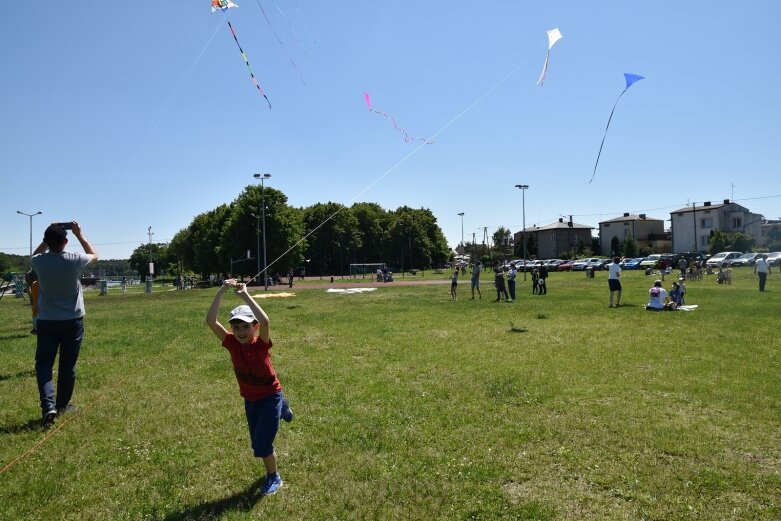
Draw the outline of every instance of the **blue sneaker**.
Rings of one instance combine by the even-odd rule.
[[[261,495],[272,495],[276,493],[282,486],[283,482],[279,473],[268,474],[262,486],[260,491]]]
[[[288,423],[292,421],[294,416],[292,410],[289,406],[287,399],[283,398],[282,401],[281,414],[281,418]]]

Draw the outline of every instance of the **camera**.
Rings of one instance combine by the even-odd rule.
[[[56,224],[59,226],[60,226],[66,230],[72,230],[72,222],[60,222]]]

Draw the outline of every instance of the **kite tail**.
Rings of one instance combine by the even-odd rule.
[[[542,86],[543,86],[547,73],[549,60],[550,56],[550,48],[547,53],[542,72],[538,80],[537,85]]]
[[[598,155],[596,160],[592,177],[589,182],[589,184],[592,182],[595,176],[601,153],[612,118],[617,105],[619,101],[628,88],[627,86],[622,92],[617,99],[612,109],[608,120],[606,126],[602,141],[599,150]]]
[[[230,31],[244,60],[247,67],[252,80],[254,84],[257,88],[259,92],[266,100],[270,110],[271,108],[271,104],[269,99],[266,94],[261,87],[254,74],[251,67],[247,57],[242,48],[237,38],[237,36],[229,20],[227,23]]]

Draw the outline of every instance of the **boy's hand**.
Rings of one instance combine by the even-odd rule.
[[[246,284],[242,283],[236,283],[235,287],[237,295],[241,296],[247,293],[246,286]]]
[[[223,281],[223,286],[229,288],[234,288],[238,285],[236,279],[227,279]]]

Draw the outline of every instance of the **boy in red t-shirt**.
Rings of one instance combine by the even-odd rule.
[[[268,495],[276,493],[283,483],[277,469],[276,456],[273,445],[281,418],[288,422],[292,420],[293,414],[282,394],[282,387],[272,366],[269,351],[273,345],[270,337],[268,316],[247,292],[245,284],[237,283],[235,279],[228,279],[220,287],[208,312],[206,321],[211,330],[229,352],[239,386],[241,396],[245,398],[245,409],[254,455],[262,459],[266,469],[267,475],[261,488],[261,494]],[[237,294],[246,304],[237,307],[231,311],[229,320],[231,331],[229,332],[218,322],[217,317],[223,295],[230,288],[235,288]]]

